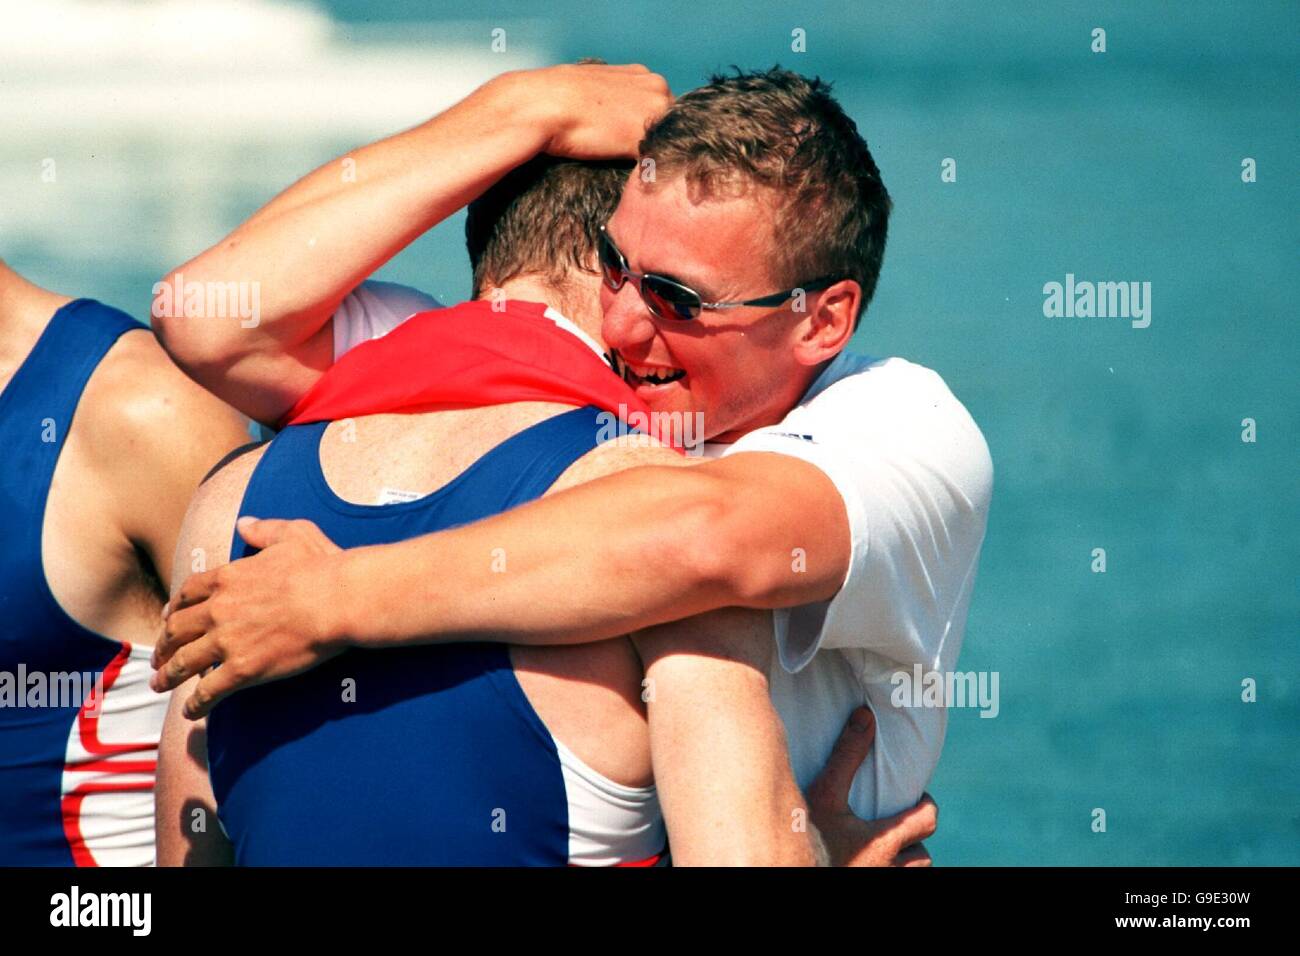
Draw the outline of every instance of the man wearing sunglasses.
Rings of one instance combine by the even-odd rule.
[[[606,227],[601,227],[598,239],[598,259],[603,279],[612,291],[617,292],[627,280],[632,279],[648,310],[659,318],[686,321],[698,318],[702,311],[762,306],[775,307],[783,305],[797,294],[823,290],[835,282],[835,277],[827,276],[778,293],[740,302],[705,302],[702,296],[689,287],[673,279],[653,274],[638,273],[628,267],[626,259],[611,238]]]
[[[263,553],[187,582],[173,604],[158,659],[158,687],[176,686],[215,659],[230,663],[199,681],[188,711],[197,716],[240,686],[285,676],[352,643],[375,646],[456,640],[487,634],[523,645],[595,641],[725,606],[771,608],[780,663],[770,674],[772,696],[786,724],[797,779],[806,786],[829,753],[847,714],[866,703],[876,714],[876,749],[851,784],[850,807],[866,820],[915,804],[936,764],[945,728],[944,709],[893,707],[890,676],[914,666],[949,671],[956,663],[988,506],[992,468],[979,430],[934,373],[898,359],[870,361],[843,352],[880,273],[889,202],[867,147],[823,85],[780,71],[719,79],[679,100],[640,142],[640,162],[600,243],[604,336],[639,399],[661,416],[703,414],[713,461],[691,468],[635,468],[462,528],[402,543],[341,553],[309,526],[255,522],[243,535]],[[590,149],[539,136],[540,148],[590,158]],[[510,556],[510,573],[496,575],[482,558],[502,546]],[[396,235],[419,233],[409,221]]]

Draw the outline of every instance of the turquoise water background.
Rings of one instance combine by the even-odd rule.
[[[960,668],[1000,673],[1000,715],[956,709],[933,790],[943,815],[931,848],[938,864],[1295,864],[1300,862],[1296,343],[1300,209],[1297,194],[1300,7],[1296,3],[949,3],[831,4],[558,2],[529,8],[491,0],[460,8],[393,0],[337,0],[324,5],[336,49],[352,51],[416,44],[436,67],[450,44],[488,49],[492,27],[507,29],[501,68],[587,56],[647,63],[682,92],[723,67],[782,65],[828,78],[868,139],[896,204],[881,286],[852,348],[876,355],[901,355],[940,371],[983,428],[996,464],[995,496]],[[47,286],[104,299],[145,317],[153,280],[208,245],[301,172],[369,137],[322,122],[308,130],[233,132],[234,147],[196,137],[203,118],[173,118],[183,133],[163,136],[115,127],[112,111],[95,127],[64,130],[37,113],[0,135],[0,256]],[[1081,280],[1151,282],[1151,327],[1139,330],[1122,318],[1045,318],[1043,286],[1070,273]],[[458,216],[399,256],[382,274],[456,300],[469,292]],[[21,116],[21,91],[46,84],[47,62],[0,84],[0,105]],[[62,158],[60,191],[35,186],[40,159]],[[323,99],[343,95],[326,72],[302,69]],[[1106,29],[1107,52],[1092,53],[1092,28]],[[940,181],[943,159],[956,159],[956,182]],[[806,30],[806,53],[791,52],[793,29]],[[1106,573],[1092,572],[1093,548],[1105,548]],[[1241,181],[1245,157],[1257,162],[1257,182]],[[1257,682],[1257,702],[1241,701],[1245,678]],[[1242,442],[1244,418],[1255,419],[1258,440]],[[1106,832],[1092,832],[1094,808],[1106,810]]]

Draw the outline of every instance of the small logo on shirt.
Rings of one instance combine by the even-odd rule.
[[[779,432],[775,434],[781,437],[789,437],[813,443],[817,443],[815,439],[811,434],[805,434],[789,432]]]
[[[376,506],[382,506],[400,503],[405,503],[418,500],[422,497],[421,493],[402,489],[398,489],[385,486],[380,491],[375,502]]]

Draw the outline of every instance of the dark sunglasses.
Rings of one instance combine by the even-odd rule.
[[[747,306],[779,306],[788,300],[798,291],[819,291],[839,280],[833,277],[824,277],[782,292],[740,302],[705,302],[697,292],[674,280],[659,275],[638,273],[628,268],[626,259],[602,226],[597,241],[598,258],[603,280],[612,291],[618,292],[626,281],[631,280],[650,312],[663,319],[692,320],[698,317],[703,310],[714,310]]]

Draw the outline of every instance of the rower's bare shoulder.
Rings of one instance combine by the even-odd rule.
[[[548,494],[581,484],[634,467],[649,466],[680,467],[688,465],[703,459],[690,458],[675,452],[652,437],[636,434],[607,441],[573,463],[548,490]]]
[[[0,258],[0,325],[5,337],[4,347],[0,347],[0,366],[13,366],[4,370],[10,372],[26,358],[55,313],[70,302],[73,298],[43,288],[31,282],[16,272]]]
[[[104,418],[116,418],[122,428],[152,429],[208,412],[228,418],[226,406],[186,376],[168,357],[145,326],[123,334],[106,354],[87,385],[87,393]]]
[[[203,481],[190,501],[179,531],[171,580],[173,588],[178,587],[190,573],[212,569],[228,562],[234,527],[248,482],[267,447],[266,443],[247,445],[230,453]]]
[[[147,328],[123,333],[96,369],[86,387],[76,415],[87,427],[82,431],[93,452],[109,466],[133,460],[143,467],[154,466],[159,481],[173,477],[182,483],[185,495],[230,450],[248,441],[247,419],[187,377],[167,356]]]

